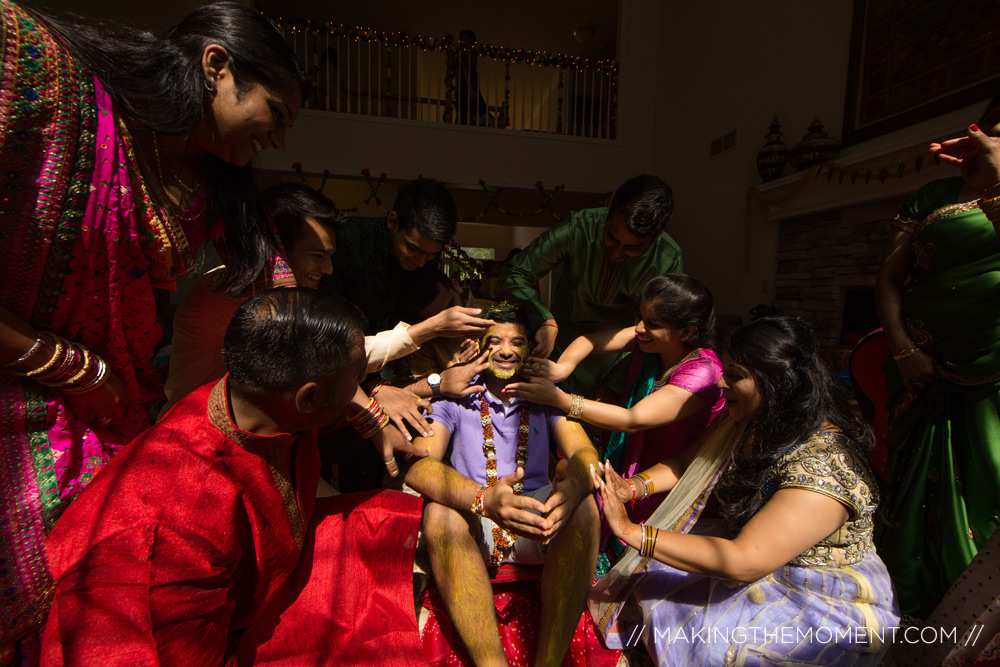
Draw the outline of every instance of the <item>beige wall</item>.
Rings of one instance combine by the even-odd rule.
[[[722,0],[711,3],[670,3],[670,10],[662,12],[659,35],[660,53],[655,77],[657,121],[651,126],[652,170],[670,183],[675,191],[676,213],[669,230],[684,250],[686,270],[712,288],[720,312],[747,316],[749,307],[772,300],[776,260],[777,223],[768,222],[766,208],[755,205],[751,224],[747,226],[747,190],[761,182],[756,170],[756,153],[764,143],[771,118],[777,114],[789,148],[801,139],[813,119],[818,116],[831,136],[842,138],[853,1],[803,2],[799,0],[762,0],[750,3],[737,0]],[[912,145],[916,151],[943,131],[957,131],[977,119],[983,105],[977,104],[846,149],[840,159]],[[709,142],[736,128],[738,132],[738,149],[709,160]],[[859,184],[842,187],[845,203],[861,189],[881,186]],[[787,166],[785,176],[795,173]]]

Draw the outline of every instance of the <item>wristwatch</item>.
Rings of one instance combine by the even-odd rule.
[[[440,374],[436,373],[432,373],[427,376],[426,380],[432,391],[433,397],[441,397],[441,386],[442,378]]]

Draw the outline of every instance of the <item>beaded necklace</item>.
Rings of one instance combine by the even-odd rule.
[[[492,421],[489,409],[489,401],[484,391],[480,405],[481,420],[483,432],[483,451],[486,458],[487,486],[494,486],[498,480],[498,466]],[[519,410],[519,418],[517,440],[516,466],[523,468],[526,462],[529,425],[530,407],[527,403],[523,403]],[[512,533],[498,526],[494,525],[492,532],[494,540],[494,548],[491,558],[492,565],[499,565],[512,547],[516,538]],[[514,495],[522,495],[524,487],[523,481],[518,481],[513,486]]]

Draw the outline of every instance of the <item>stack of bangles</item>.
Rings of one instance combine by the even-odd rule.
[[[389,419],[385,414],[381,405],[372,396],[366,408],[348,419],[348,423],[352,424],[362,438],[366,439],[370,438],[383,429],[389,423]]]
[[[916,353],[919,349],[918,345],[914,343],[910,343],[912,344],[897,353],[893,354],[893,360],[899,361],[911,356]]]
[[[70,342],[50,332],[39,332],[33,345],[26,353],[16,360],[3,364],[10,373],[17,376],[28,378],[44,386],[53,388],[65,394],[71,394],[88,392],[102,385],[107,380],[109,367],[103,359],[79,344]],[[41,350],[45,342],[47,338],[54,350],[51,357],[43,364],[29,371],[13,370],[30,359]]]
[[[979,204],[980,208],[990,221],[996,223],[1000,223],[1000,183],[985,189],[981,193]]]
[[[631,501],[648,497],[654,492],[654,487],[650,477],[647,473],[639,473],[630,477],[629,482],[632,489],[632,496]],[[637,498],[636,494],[637,490],[634,480],[638,480],[642,485],[643,491],[642,495]]]
[[[568,416],[574,418],[580,418],[582,414],[585,399],[581,395],[571,394],[571,404],[568,412]]]
[[[642,538],[640,543],[639,552],[642,557],[647,558],[654,558],[656,541],[658,540],[660,529],[649,526],[645,524],[641,524],[643,531]]]

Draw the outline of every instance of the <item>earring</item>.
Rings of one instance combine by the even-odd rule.
[[[211,93],[214,93],[216,89],[216,82],[214,78],[206,78],[204,81],[204,86],[207,91]]]

